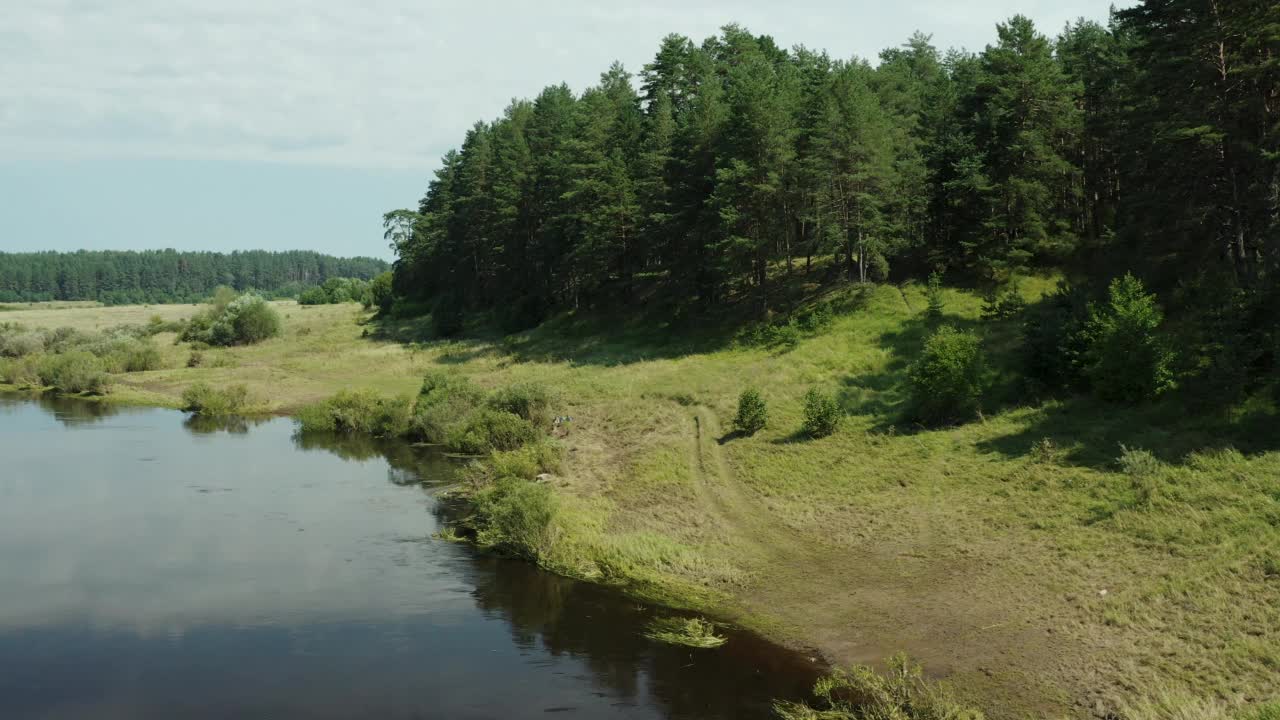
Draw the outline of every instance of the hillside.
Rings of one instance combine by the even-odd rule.
[[[255,397],[281,412],[351,387],[369,387],[388,395],[412,392],[431,368],[463,375],[486,387],[531,380],[557,388],[570,422],[563,468],[552,481],[558,504],[555,541],[541,559],[546,567],[725,616],[816,651],[833,663],[872,662],[904,649],[996,717],[1090,714],[1152,696],[1215,698],[1231,703],[1275,700],[1280,626],[1280,486],[1272,409],[1197,417],[1171,401],[1125,408],[1082,398],[1038,402],[1022,392],[1015,372],[1017,323],[980,321],[981,300],[966,291],[945,291],[945,321],[979,331],[998,378],[980,417],[953,427],[925,431],[902,419],[906,369],[923,343],[925,297],[921,286],[848,286],[822,296],[837,312],[829,324],[781,346],[707,339],[682,339],[648,327],[562,317],[534,331],[502,338],[400,343],[423,334],[427,319],[365,324],[367,316],[348,304],[305,308],[284,302],[285,336],[253,346],[207,351],[204,367],[182,368],[187,349],[165,343],[166,369],[118,376],[116,399],[172,405],[192,382],[246,383]],[[845,418],[835,435],[815,441],[800,435],[802,397],[810,386],[834,390]],[[769,425],[751,438],[727,432],[740,390],[758,386],[769,407]],[[75,308],[23,314],[28,324],[112,325],[127,308]],[[1031,301],[1049,285],[1039,280],[1021,286]]]

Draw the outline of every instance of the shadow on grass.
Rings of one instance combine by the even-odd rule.
[[[730,302],[711,308],[656,302],[639,302],[634,306],[604,306],[585,311],[570,311],[553,317],[534,329],[508,334],[499,331],[492,317],[477,315],[469,318],[461,338],[449,339],[436,337],[429,316],[403,317],[376,317],[367,323],[367,339],[405,344],[451,341],[460,347],[442,354],[440,362],[458,364],[497,352],[517,362],[568,362],[581,365],[616,366],[658,359],[669,359],[718,351],[736,344],[744,329],[762,323],[753,310],[758,304],[758,297],[746,293]],[[810,283],[799,283],[787,293],[778,295],[776,307],[786,307],[790,310],[771,314],[769,324],[785,324],[788,318],[821,302],[829,303],[835,313],[852,313],[865,305],[867,290],[841,282],[825,287]],[[778,354],[788,352],[788,347],[767,347]]]
[[[1117,406],[1087,397],[1077,397],[1040,407],[1031,423],[1019,431],[978,443],[978,448],[1011,457],[1026,456],[1034,446],[1047,440],[1059,450],[1061,460],[1071,464],[1101,469],[1113,467],[1123,447],[1147,450],[1166,463],[1179,464],[1192,452],[1214,449],[1233,448],[1247,455],[1280,448],[1280,438],[1276,432],[1280,419],[1273,411],[1261,410],[1231,417],[1225,412],[1190,412],[1185,399],[1173,397],[1159,403],[1135,407]]]

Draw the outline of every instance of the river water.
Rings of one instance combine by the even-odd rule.
[[[82,401],[0,397],[0,718],[547,718],[768,718],[773,698],[803,698],[816,673],[809,660],[746,633],[730,632],[730,641],[718,650],[693,650],[654,643],[641,636],[647,622],[664,612],[606,589],[565,579],[432,538],[442,519],[433,492],[451,477],[449,461],[409,446],[295,437],[292,421],[195,423],[173,410],[116,408]]]

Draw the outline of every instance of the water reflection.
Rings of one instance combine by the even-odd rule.
[[[0,401],[0,598],[0,717],[520,718],[556,711],[592,718],[764,718],[773,697],[801,697],[814,675],[806,660],[742,634],[717,651],[698,651],[654,645],[639,634],[657,611],[605,590],[541,573],[531,566],[478,555],[466,547],[430,540],[440,509],[429,489],[449,479],[451,463],[426,449],[345,437],[298,436],[288,420],[224,424],[188,423],[179,413],[57,401]]]

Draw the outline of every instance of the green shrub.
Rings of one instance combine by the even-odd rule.
[[[19,358],[43,352],[45,348],[45,336],[38,331],[28,330],[15,323],[2,323],[0,327],[0,357]]]
[[[488,403],[490,407],[519,416],[539,428],[550,428],[553,420],[553,406],[555,402],[554,394],[546,386],[536,383],[518,383],[497,389],[489,398]]]
[[[1035,385],[1048,390],[1079,390],[1087,384],[1085,370],[1089,348],[1089,336],[1087,330],[1089,311],[1087,296],[1083,290],[1062,282],[1057,289],[1032,308],[1023,326],[1021,351],[1024,374]]]
[[[1021,315],[1026,310],[1026,302],[1015,283],[1008,291],[1001,293],[992,292],[984,301],[981,313],[982,319],[988,321],[1000,321],[1012,319]]]
[[[19,358],[5,358],[3,364],[0,364],[0,381],[22,388],[32,388],[39,387],[41,383],[39,368],[43,361],[43,355],[27,355]]]
[[[920,357],[909,367],[910,407],[915,419],[928,424],[936,424],[966,419],[976,413],[986,382],[986,364],[978,337],[972,333],[959,331],[950,326],[943,326],[931,335],[926,341]]]
[[[85,350],[71,350],[64,353],[45,356],[38,369],[39,378],[42,384],[64,393],[80,393],[101,394],[105,392],[109,383],[109,377],[100,358]]]
[[[110,354],[106,364],[113,370],[119,372],[140,372],[156,370],[162,368],[162,357],[160,351],[152,341],[130,340],[118,344]]]
[[[1113,402],[1136,403],[1155,398],[1173,387],[1173,357],[1158,332],[1164,316],[1153,295],[1147,294],[1141,281],[1128,273],[1110,284],[1108,303],[1092,310],[1088,326],[1090,343],[1086,371],[1093,387],[1100,397]]]
[[[305,289],[299,296],[298,301],[300,305],[317,305],[326,304],[330,302],[328,297],[323,288],[317,286]]]
[[[562,447],[550,438],[544,438],[538,442],[533,442],[515,450],[493,452],[489,463],[494,477],[512,477],[527,480],[533,480],[542,473],[554,473],[559,471],[562,458]]]
[[[944,313],[945,303],[942,287],[942,275],[935,271],[929,277],[925,292],[927,304],[926,311],[926,319],[933,324],[941,321]]]
[[[204,356],[202,350],[198,349],[192,349],[186,364],[187,368],[196,368],[201,366],[204,361]]]
[[[249,398],[248,387],[243,384],[235,384],[220,388],[216,388],[203,381],[192,385],[185,389],[182,396],[184,410],[208,417],[221,417],[243,414],[248,406]]]
[[[734,429],[745,435],[752,435],[765,427],[767,423],[767,407],[759,392],[752,387],[743,391],[739,398],[737,412],[733,421]]]
[[[397,437],[409,433],[411,400],[407,397],[385,398],[370,390],[345,390],[322,402],[303,408],[296,417],[304,432],[329,432],[363,434],[379,437]]]
[[[469,414],[465,422],[450,429],[447,442],[452,450],[472,454],[484,454],[495,450],[508,451],[517,449],[528,443],[535,441],[539,436],[538,430],[528,421],[511,413],[489,408],[485,408]]]
[[[842,412],[834,397],[815,388],[811,388],[805,395],[804,404],[804,418],[801,430],[804,434],[814,438],[820,438],[828,436],[835,432],[841,420]]]
[[[390,270],[378,275],[370,282],[368,296],[371,307],[376,307],[383,312],[389,312],[394,302],[393,274]]]
[[[279,314],[265,299],[253,294],[245,294],[221,305],[217,303],[192,318],[180,337],[184,341],[205,343],[215,346],[253,344],[280,334],[282,326]],[[219,302],[226,299],[220,296]]]
[[[856,666],[847,670],[839,669],[818,681],[813,690],[823,708],[817,709],[802,704],[786,702],[777,704],[774,711],[785,720],[981,720],[984,716],[980,711],[965,707],[956,700],[947,686],[924,680],[922,668],[902,653],[888,659],[888,673],[881,675],[868,666]]]
[[[538,562],[547,557],[553,547],[556,535],[554,523],[557,511],[556,500],[549,486],[511,478],[501,478],[479,491],[473,498],[478,522],[477,541],[482,545],[501,549],[516,555]]]
[[[418,439],[434,443],[446,443],[455,428],[466,422],[467,417],[484,402],[484,393],[464,378],[448,374],[442,371],[432,371],[425,376],[414,408],[410,426],[410,435]]]

